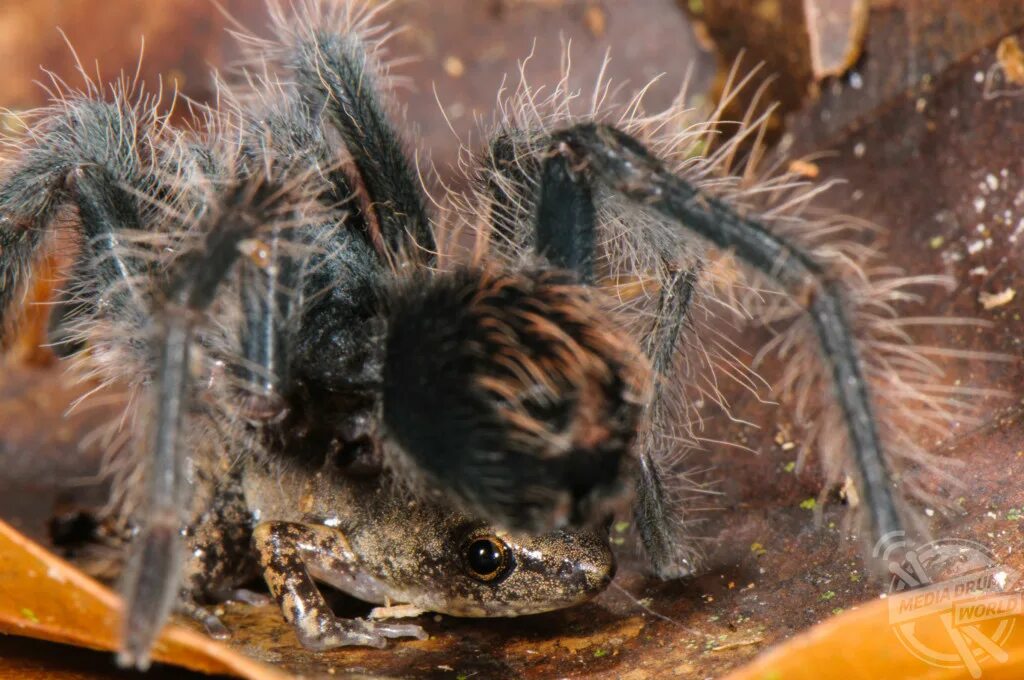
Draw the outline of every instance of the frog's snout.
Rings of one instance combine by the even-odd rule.
[[[608,548],[608,559],[599,570],[595,571],[596,579],[592,580],[593,586],[597,591],[602,591],[610,585],[616,574],[617,570],[617,564],[613,553]]]
[[[608,542],[599,534],[590,531],[576,534],[570,538],[566,537],[567,554],[563,559],[560,576],[568,582],[576,582],[582,599],[588,599],[606,589],[614,578],[617,568],[616,560]]]
[[[559,530],[546,535],[512,542],[516,568],[494,593],[489,615],[514,616],[539,613],[576,605],[590,600],[608,587],[616,573],[616,561],[606,537],[598,532],[587,530]]]

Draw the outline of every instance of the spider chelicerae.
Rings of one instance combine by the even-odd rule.
[[[779,351],[788,365],[777,387],[817,429],[807,441],[821,449],[830,481],[854,480],[868,537],[901,530],[906,521],[896,474],[926,455],[897,424],[905,415],[932,427],[950,417],[950,403],[929,398],[937,367],[914,351],[891,309],[915,281],[874,265],[860,225],[812,209],[818,188],[784,172],[757,172],[757,157],[736,160],[745,141],[758,140],[760,122],[747,122],[726,145],[711,145],[721,126],[715,117],[696,124],[681,105],[657,115],[644,115],[638,99],[616,108],[602,84],[582,115],[565,79],[549,93],[523,85],[507,99],[486,149],[465,155],[468,191],[445,191],[433,216],[421,179],[381,97],[388,81],[376,11],[356,1],[311,0],[287,7],[271,4],[275,37],[240,36],[250,58],[240,75],[221,85],[217,107],[195,107],[195,126],[177,130],[132,80],[73,91],[57,81],[53,106],[24,115],[27,133],[10,142],[0,187],[0,308],[10,329],[32,268],[61,224],[77,236],[77,252],[51,316],[51,341],[83,375],[133,387],[120,430],[130,433],[127,478],[139,473],[145,484],[120,484],[133,545],[123,587],[127,602],[122,659],[140,665],[179,594],[186,557],[239,546],[274,552],[290,538],[253,513],[244,478],[248,470],[287,470],[337,459],[363,478],[384,466],[420,496],[440,498],[497,524],[531,532],[601,522],[628,504],[647,559],[660,577],[691,574],[698,562],[673,454],[678,434],[694,435],[685,413],[715,395],[714,376],[722,365],[750,381],[712,317],[753,317],[780,330],[763,352]],[[185,588],[185,598],[200,598],[209,579]],[[214,571],[227,587],[232,576],[221,562]],[[297,593],[270,583],[282,603]]]

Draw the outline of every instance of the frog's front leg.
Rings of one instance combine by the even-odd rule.
[[[424,640],[428,635],[418,625],[385,623],[358,619],[339,619],[332,612],[309,572],[357,576],[357,559],[342,532],[327,526],[274,521],[258,524],[253,533],[253,541],[269,589],[278,602],[285,618],[294,628],[302,644],[308,648],[318,650],[354,645],[385,647],[388,638],[410,637]]]

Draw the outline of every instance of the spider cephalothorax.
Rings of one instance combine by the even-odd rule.
[[[115,87],[109,103],[98,86],[64,95],[27,121],[29,135],[12,143],[0,185],[0,309],[9,324],[32,265],[67,207],[80,245],[52,323],[53,339],[90,374],[135,386],[126,426],[148,483],[125,510],[137,531],[126,579],[125,659],[141,663],[180,589],[182,526],[193,550],[183,590],[193,600],[244,568],[228,569],[224,546],[254,542],[272,590],[310,645],[375,644],[387,636],[411,634],[406,626],[347,625],[295,601],[313,595],[301,558],[314,544],[351,552],[332,531],[342,520],[332,515],[325,528],[265,515],[258,491],[277,473],[386,465],[418,492],[513,529],[536,531],[604,521],[625,500],[633,499],[640,538],[655,569],[662,577],[692,573],[696,557],[665,454],[676,447],[665,433],[693,393],[713,394],[714,331],[705,321],[716,306],[752,315],[752,281],[779,294],[759,321],[795,320],[773,346],[796,357],[782,381],[806,416],[819,409],[830,477],[857,483],[870,536],[903,526],[892,472],[921,453],[892,423],[890,408],[929,425],[949,415],[931,407],[925,385],[936,368],[906,348],[902,331],[885,322],[909,281],[866,268],[866,250],[841,235],[853,226],[833,218],[807,216],[815,190],[785,174],[769,175],[752,189],[753,161],[740,174],[730,164],[740,143],[760,128],[747,125],[726,149],[704,156],[718,121],[691,125],[680,107],[648,118],[633,101],[616,117],[600,86],[591,111],[576,117],[564,81],[542,102],[525,86],[508,101],[490,146],[470,159],[467,194],[445,195],[443,218],[431,217],[417,176],[378,96],[386,83],[374,13],[355,0],[307,1],[285,9],[273,3],[274,39],[243,38],[253,64],[190,131],[175,131],[130,82]],[[754,278],[714,274],[720,253],[727,252]],[[475,248],[441,247],[439,235],[467,230]],[[691,385],[673,390],[677,367]],[[704,358],[680,369],[678,355]]]

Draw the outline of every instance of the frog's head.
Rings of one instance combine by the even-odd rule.
[[[615,560],[606,538],[592,530],[560,530],[538,535],[510,533],[483,526],[461,523],[456,524],[443,542],[443,553],[422,557],[421,572],[428,587],[410,594],[412,603],[424,609],[456,616],[479,617],[519,616],[556,610],[585,602],[603,591],[610,583],[615,573]]]
[[[340,525],[357,561],[346,576],[323,579],[368,602],[409,604],[424,610],[464,617],[494,617],[527,615],[561,609],[587,601],[603,591],[614,577],[616,566],[606,533],[587,528],[570,528],[538,533],[507,531],[477,517],[467,516],[439,499],[417,499],[398,486],[372,479],[359,482],[348,478],[344,487],[355,494],[345,500],[350,503],[353,517]]]

